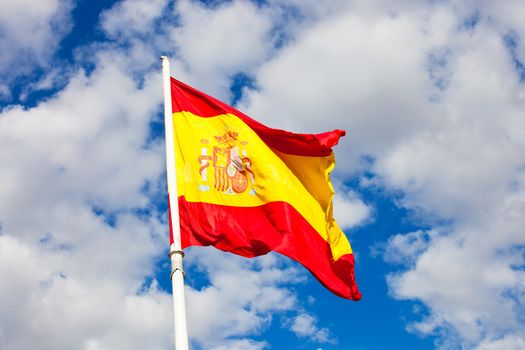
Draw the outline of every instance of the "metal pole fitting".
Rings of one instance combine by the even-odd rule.
[[[168,252],[168,256],[171,260],[172,255],[176,254],[180,254],[182,258],[186,255],[185,254],[182,250],[170,250],[169,254]]]
[[[171,263],[171,268],[170,279],[172,279],[175,272],[178,270],[185,276],[185,273],[183,269],[182,261],[185,254],[182,250],[171,250],[168,255],[170,259]]]

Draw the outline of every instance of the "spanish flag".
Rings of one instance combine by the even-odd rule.
[[[245,257],[253,257],[275,251],[297,261],[307,268],[326,288],[341,297],[356,300],[362,298],[354,278],[354,257],[348,240],[333,218],[332,198],[334,193],[329,175],[335,164],[332,148],[346,132],[339,130],[318,134],[297,134],[282,130],[269,128],[222,102],[176,80],[171,77],[171,89],[179,211],[182,247],[197,246],[210,246]]]

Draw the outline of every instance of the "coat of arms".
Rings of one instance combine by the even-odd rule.
[[[229,194],[239,194],[245,192],[250,186],[255,184],[255,176],[252,167],[252,163],[247,153],[246,145],[247,141],[239,141],[237,132],[227,130],[224,134],[212,137],[213,142],[207,139],[202,139],[201,155],[199,158],[200,167],[199,172],[203,183],[209,183],[211,175],[208,172],[210,165],[213,169],[213,186],[217,191]],[[202,190],[209,190],[209,186],[202,185],[198,187]],[[255,194],[253,186],[248,194]]]

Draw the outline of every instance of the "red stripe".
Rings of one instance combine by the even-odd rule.
[[[183,248],[190,246],[207,246],[211,245],[221,250],[247,257],[261,256],[273,250],[297,261],[306,267],[324,286],[335,294],[348,299],[357,300],[361,299],[361,295],[356,285],[354,273],[354,259],[352,254],[345,255],[334,262],[329,245],[301,215],[289,204],[285,202],[272,202],[256,207],[234,207],[197,202],[187,202],[184,196],[179,196],[179,203],[182,244]]]
[[[171,77],[171,85],[172,105],[173,113],[185,111],[206,118],[228,113],[235,115],[247,124],[250,128],[254,130],[263,141],[269,146],[281,152],[294,155],[311,156],[327,156],[331,154],[332,150],[331,148],[337,144],[340,137],[344,136],[347,132],[338,129],[328,132],[317,134],[296,134],[283,130],[270,128],[252,119],[243,113],[228,105]]]

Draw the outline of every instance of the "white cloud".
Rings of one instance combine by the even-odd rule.
[[[384,253],[384,259],[390,263],[402,263],[409,264],[414,262],[414,260],[418,255],[426,250],[428,246],[430,237],[435,236],[435,232],[427,232],[420,230],[404,234],[398,234],[390,237],[386,245],[386,250]]]
[[[150,218],[139,218],[131,211],[136,208],[145,209],[151,206],[144,185],[156,182],[163,169],[162,145],[147,144],[149,118],[158,110],[160,92],[159,79],[156,75],[146,76],[142,89],[111,61],[99,61],[95,71],[88,78],[81,70],[59,94],[31,109],[13,106],[3,112],[0,118],[0,177],[2,184],[0,191],[1,254],[0,267],[6,280],[0,292],[1,305],[8,309],[0,311],[1,349],[18,349],[36,347],[43,349],[88,348],[165,349],[170,342],[170,300],[166,293],[158,290],[155,280],[144,290],[145,277],[154,275],[154,263],[163,247],[159,234],[165,232],[154,211]],[[104,217],[96,213],[95,208],[115,217],[112,224],[106,223]]]
[[[248,113],[269,125],[297,131],[319,132],[333,128],[346,128],[350,135],[338,147],[338,177],[368,169],[376,187],[402,194],[400,205],[416,211],[433,226],[431,230],[395,235],[388,242],[386,259],[406,264],[388,278],[393,297],[423,301],[430,315],[408,327],[422,334],[440,334],[443,343],[482,349],[522,347],[524,290],[523,232],[525,212],[525,176],[523,171],[525,90],[513,60],[525,58],[523,4],[516,0],[497,5],[473,1],[454,4],[440,2],[422,3],[409,0],[395,3],[380,1],[326,2],[275,1],[264,7],[237,0],[212,8],[184,0],[174,6],[181,23],[174,24],[165,13],[166,2],[124,1],[102,16],[102,29],[117,42],[131,44],[121,51],[108,46],[94,46],[82,53],[96,62],[96,70],[89,76],[78,71],[60,94],[30,110],[15,106],[3,111],[0,120],[0,224],[0,269],[9,283],[0,285],[0,347],[7,349],[38,347],[44,349],[69,348],[101,349],[112,348],[162,349],[170,347],[169,297],[154,284],[144,290],[144,278],[151,275],[162,246],[159,232],[165,232],[156,215],[148,219],[134,217],[132,209],[152,209],[144,184],[156,184],[163,168],[162,145],[145,145],[152,116],[159,111],[160,85],[157,72],[143,76],[140,86],[130,76],[153,66],[159,47],[178,54],[172,65],[176,74],[226,100],[231,76],[241,70],[254,75],[259,90],[249,92],[241,103]],[[291,311],[300,302],[282,283],[296,283],[296,276],[268,257],[253,261],[197,253],[211,283],[203,289],[188,289],[190,321],[193,341],[207,348],[263,349],[269,344],[236,338],[259,334],[271,321],[272,314]],[[2,10],[0,28],[10,36],[2,38],[0,68],[14,77],[46,65],[68,28],[69,2],[8,2]],[[364,223],[371,210],[353,191],[342,191],[335,199],[336,217],[344,228]],[[294,317],[296,334],[324,334],[307,313]],[[12,68],[17,57],[37,57],[24,68]],[[514,32],[516,46],[510,51],[502,38]],[[480,17],[472,28],[465,28],[464,21],[478,12]],[[286,17],[286,6],[296,7],[301,18]],[[283,48],[276,49],[280,34],[286,37]],[[106,223],[104,215],[113,215],[114,225]],[[10,90],[2,85],[0,93],[7,96]],[[11,308],[21,304],[16,314]]]
[[[180,18],[180,25],[172,29],[170,36],[177,48],[176,55],[183,61],[186,68],[191,74],[192,83],[198,86],[205,86],[209,93],[225,100],[229,100],[229,93],[230,79],[234,74],[241,72],[249,72],[256,66],[262,63],[273,50],[273,39],[271,35],[272,24],[271,13],[260,8],[251,2],[245,1],[237,1],[227,2],[212,9],[198,2],[184,0],[176,3],[176,10]]]
[[[34,68],[47,68],[54,53],[60,41],[71,29],[70,14],[74,4],[69,0],[15,0],[2,1],[2,10],[0,14],[0,50],[1,54],[0,59],[0,75],[4,81],[9,81],[23,74],[31,73]]]
[[[310,314],[304,312],[298,314],[294,319],[289,322],[290,329],[298,336],[302,338],[308,338],[315,342],[324,343],[335,343],[336,341],[330,333],[327,328],[320,328],[316,325],[317,321],[315,317]]]
[[[361,225],[365,222],[370,219],[372,209],[359,198],[358,194],[342,185],[336,183],[335,193],[333,201],[334,213],[334,217],[341,228],[345,230]]]
[[[432,225],[431,230],[398,235],[390,239],[386,252],[388,261],[406,264],[404,269],[388,277],[392,295],[401,299],[421,300],[428,306],[429,317],[410,325],[410,329],[425,334],[441,334],[443,342],[456,341],[463,346],[475,346],[489,339],[498,339],[504,334],[521,334],[525,325],[519,315],[523,301],[523,254],[519,247],[523,246],[524,189],[523,172],[525,91],[510,51],[503,38],[511,29],[522,39],[522,25],[514,19],[522,4],[515,2],[501,10],[475,2],[459,6],[446,3],[418,4],[408,1],[394,5],[383,2],[355,2],[346,11],[311,26],[290,45],[257,71],[258,90],[249,91],[242,104],[251,115],[271,125],[293,130],[310,132],[335,128],[346,128],[350,136],[338,146],[338,177],[365,169],[375,175],[371,183],[398,196],[400,205],[416,212],[420,221]],[[470,27],[463,24],[478,11],[480,17]],[[522,53],[523,46],[519,40],[514,51]]]
[[[4,113],[1,121],[2,149],[11,151],[0,154],[1,161],[12,166],[2,168],[0,175],[5,184],[0,191],[4,226],[8,231],[12,222],[19,230],[25,224],[32,225],[31,217],[37,217],[43,221],[63,199],[87,200],[94,205],[103,206],[109,210],[125,207],[144,206],[147,202],[147,196],[139,191],[146,181],[155,180],[163,166],[160,145],[144,146],[148,133],[149,115],[158,108],[159,98],[155,96],[158,91],[158,76],[149,81],[142,90],[138,90],[131,79],[110,63],[87,78],[80,72],[59,96],[31,110],[14,107]],[[22,213],[20,209],[28,203],[35,206],[46,206],[49,211],[29,210]]]
[[[168,0],[156,0],[152,1],[142,0],[124,1],[118,3],[109,10],[102,13],[101,20],[101,24],[102,28],[109,37],[113,37],[123,36],[128,38],[133,36],[150,33],[155,31],[155,26],[157,21],[164,13],[168,4]]]
[[[377,161],[375,171],[382,175],[387,186],[404,192],[403,204],[430,213],[434,219],[447,220],[450,224],[443,228],[447,235],[429,237],[424,244],[418,239],[404,253],[416,264],[408,270],[389,277],[393,294],[402,299],[421,299],[429,308],[432,315],[411,327],[425,333],[432,333],[451,326],[461,343],[473,346],[506,333],[521,334],[525,326],[519,315],[523,301],[524,275],[516,266],[522,266],[524,259],[518,247],[523,244],[524,190],[523,174],[521,170],[524,146],[522,85],[511,61],[501,33],[489,21],[483,21],[467,34],[461,32],[449,39],[453,44],[452,58],[447,69],[452,72],[448,87],[443,93],[439,102],[443,109],[441,124],[413,138],[404,140]],[[389,250],[396,250],[399,241],[394,238],[389,241]]]
[[[514,349],[518,350],[521,349],[525,349],[525,341],[522,337],[510,336],[506,336],[506,337],[499,339],[491,341],[486,341],[480,344],[476,349],[479,350],[501,350]]]
[[[361,155],[382,153],[400,138],[412,135],[429,123],[428,118],[421,118],[427,103],[427,96],[414,95],[413,91],[419,91],[426,87],[426,74],[420,71],[426,60],[425,51],[429,44],[417,26],[417,22],[408,16],[362,18],[353,13],[340,13],[339,15],[311,26],[295,44],[283,49],[275,59],[262,66],[257,75],[259,91],[252,91],[246,95],[243,105],[251,115],[270,125],[296,131],[314,132],[344,127],[349,133],[338,147],[338,154],[345,154],[344,163],[339,156],[338,170],[351,171],[359,170]],[[410,46],[404,45],[407,41],[414,44]]]
[[[293,268],[283,268],[278,257],[272,254],[253,259],[247,259],[205,248],[196,248],[188,251],[187,266],[194,265],[206,272],[210,283],[200,289],[189,289],[187,293],[190,336],[205,349],[218,347],[232,346],[232,337],[239,337],[259,334],[270,326],[272,315],[276,313],[294,310],[298,303],[295,296],[285,285],[289,283],[296,283],[302,280]],[[234,343],[241,349],[250,346],[258,349],[265,344],[249,342]]]
[[[123,2],[102,16],[102,28],[115,42],[81,48],[76,57],[94,64],[93,72],[72,71],[69,82],[61,92],[31,109],[15,106],[4,109],[0,119],[0,181],[0,222],[2,226],[1,248],[12,253],[3,255],[0,267],[13,282],[0,289],[0,303],[6,307],[23,304],[14,317],[0,318],[0,346],[8,350],[38,346],[43,349],[77,348],[86,349],[163,349],[172,347],[170,297],[158,288],[154,278],[149,286],[143,284],[154,275],[155,262],[163,251],[165,228],[150,201],[163,169],[163,145],[154,141],[148,144],[150,120],[160,111],[161,86],[158,72],[142,74],[158,59],[150,53],[168,42],[141,39],[153,34],[166,39],[148,26],[160,20],[165,3]],[[210,284],[203,289],[188,288],[190,334],[194,342],[207,348],[264,349],[268,343],[245,339],[266,330],[274,313],[292,312],[298,302],[295,295],[284,284],[302,282],[302,274],[284,266],[272,255],[239,263],[240,258],[195,253],[210,279]],[[215,81],[226,81],[239,65],[248,70],[263,61],[272,45],[258,51],[246,48],[247,41],[263,43],[272,23],[268,15],[249,3],[239,2],[219,7],[216,12],[188,3],[184,14],[187,27],[178,27],[178,40],[190,40],[202,30],[193,24],[198,19],[209,20],[211,27],[205,29],[204,34],[213,33],[226,41],[229,54],[217,68],[204,61],[192,67],[195,77],[204,72],[215,72]],[[221,26],[237,16],[244,19],[239,26]],[[150,218],[134,215],[136,209],[152,211]],[[133,24],[133,36],[125,27]],[[15,311],[8,309],[1,315],[10,315]],[[18,266],[19,257],[29,257]],[[174,67],[182,66],[180,61],[174,60]],[[242,28],[254,29],[243,34]],[[12,293],[22,288],[26,293]],[[191,51],[184,59],[193,58]],[[139,76],[140,84],[132,78]]]
[[[0,308],[0,346],[6,350],[31,348],[36,346],[40,349],[93,348],[166,349],[165,344],[170,342],[169,331],[169,304],[170,300],[166,294],[158,291],[154,285],[142,295],[133,295],[125,288],[130,285],[119,276],[114,276],[110,279],[95,280],[86,275],[96,273],[98,270],[78,269],[83,264],[72,255],[76,250],[60,252],[52,251],[41,245],[30,245],[10,236],[0,236],[0,267],[4,281],[0,287],[0,298],[2,302]],[[109,249],[104,247],[91,259],[103,259]],[[130,268],[134,268],[135,262],[131,261]]]

